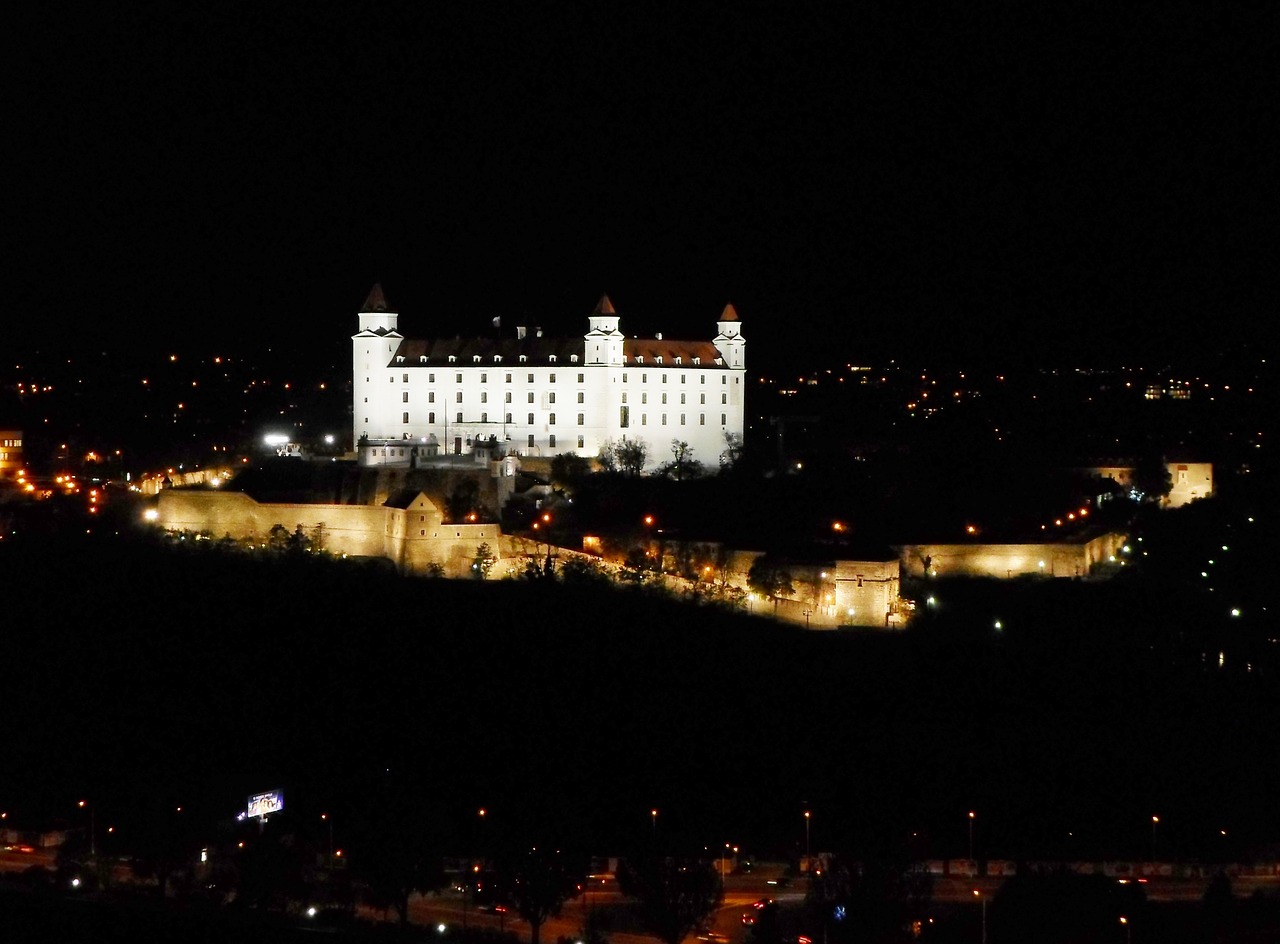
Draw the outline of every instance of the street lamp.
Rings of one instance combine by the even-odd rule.
[[[974,888],[973,895],[981,902],[981,940],[982,944],[986,944],[987,940],[986,905],[986,897],[981,894],[980,890]]]
[[[804,816],[806,843],[805,850],[805,869],[806,873],[811,873],[812,869],[811,863],[810,840],[810,828],[811,812],[805,809],[803,816]]]
[[[328,865],[331,870],[333,866],[334,851],[333,834],[333,823],[327,813],[322,813],[320,817],[322,821],[327,822],[328,826],[329,850],[329,858]]]
[[[1126,940],[1127,944],[1131,944],[1131,926],[1127,917],[1123,915],[1119,917],[1119,924],[1124,927],[1126,932]]]
[[[976,811],[968,811],[969,856],[968,857],[976,875],[976,864],[974,860],[973,833],[974,822],[976,818]]]
[[[79,800],[78,807],[82,809],[88,806],[90,813],[90,843],[91,847],[90,852],[91,856],[96,854],[95,829],[95,808],[85,800]]]
[[[1151,819],[1152,825],[1152,835],[1151,858],[1153,862],[1156,860],[1157,838],[1157,828],[1160,821],[1158,815],[1152,815]]]
[[[654,837],[656,838],[656,827],[657,819],[659,811],[655,808],[651,809],[652,832]]]

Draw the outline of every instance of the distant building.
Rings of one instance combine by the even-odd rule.
[[[21,429],[0,428],[0,476],[10,475],[24,468],[23,445],[23,434]]]
[[[634,440],[646,444],[650,467],[668,459],[672,439],[688,442],[698,459],[714,466],[725,447],[725,435],[743,433],[745,344],[737,311],[727,304],[718,319],[716,335],[710,341],[627,338],[620,330],[620,317],[605,295],[588,318],[589,330],[579,338],[546,338],[540,328],[516,327],[514,335],[501,336],[496,318],[494,338],[412,340],[398,333],[398,314],[389,309],[379,284],[374,286],[359,313],[359,331],[353,337],[353,433],[363,462],[386,461],[393,446],[406,466],[418,455],[447,456],[470,452],[480,443],[497,442],[505,451],[527,456],[552,456],[565,452],[593,458],[608,441]]]
[[[1172,461],[1165,463],[1171,479],[1171,491],[1161,501],[1162,507],[1180,507],[1194,500],[1212,496],[1214,490],[1213,463]],[[1126,491],[1132,487],[1135,466],[1132,462],[1119,461],[1084,467],[1078,471],[1096,479],[1109,479]]]

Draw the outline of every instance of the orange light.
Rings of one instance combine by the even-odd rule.
[[[650,515],[646,515],[643,520],[645,525],[652,525],[655,519]]]
[[[343,854],[343,850],[339,849],[335,851],[335,857],[341,857]]]

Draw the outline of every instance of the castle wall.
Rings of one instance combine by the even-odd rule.
[[[933,576],[979,576],[1005,578],[1032,575],[1059,577],[1087,577],[1095,565],[1106,562],[1119,555],[1127,536],[1117,532],[1108,532],[1086,542],[1070,543],[984,544],[940,544],[903,546],[899,548],[902,565],[909,577],[924,577],[926,559]]]

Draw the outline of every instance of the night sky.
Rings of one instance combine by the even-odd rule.
[[[359,302],[380,278],[409,335],[485,333],[492,318],[578,333],[601,291],[611,293],[629,331],[706,336],[726,300],[739,307],[755,364],[1027,356],[1057,363],[1150,363],[1250,341],[1276,305],[1276,18],[1213,5],[1119,6],[878,11],[848,4],[182,4],[43,4],[9,26],[6,138],[9,326],[24,347],[289,345],[303,355],[343,357]]]

